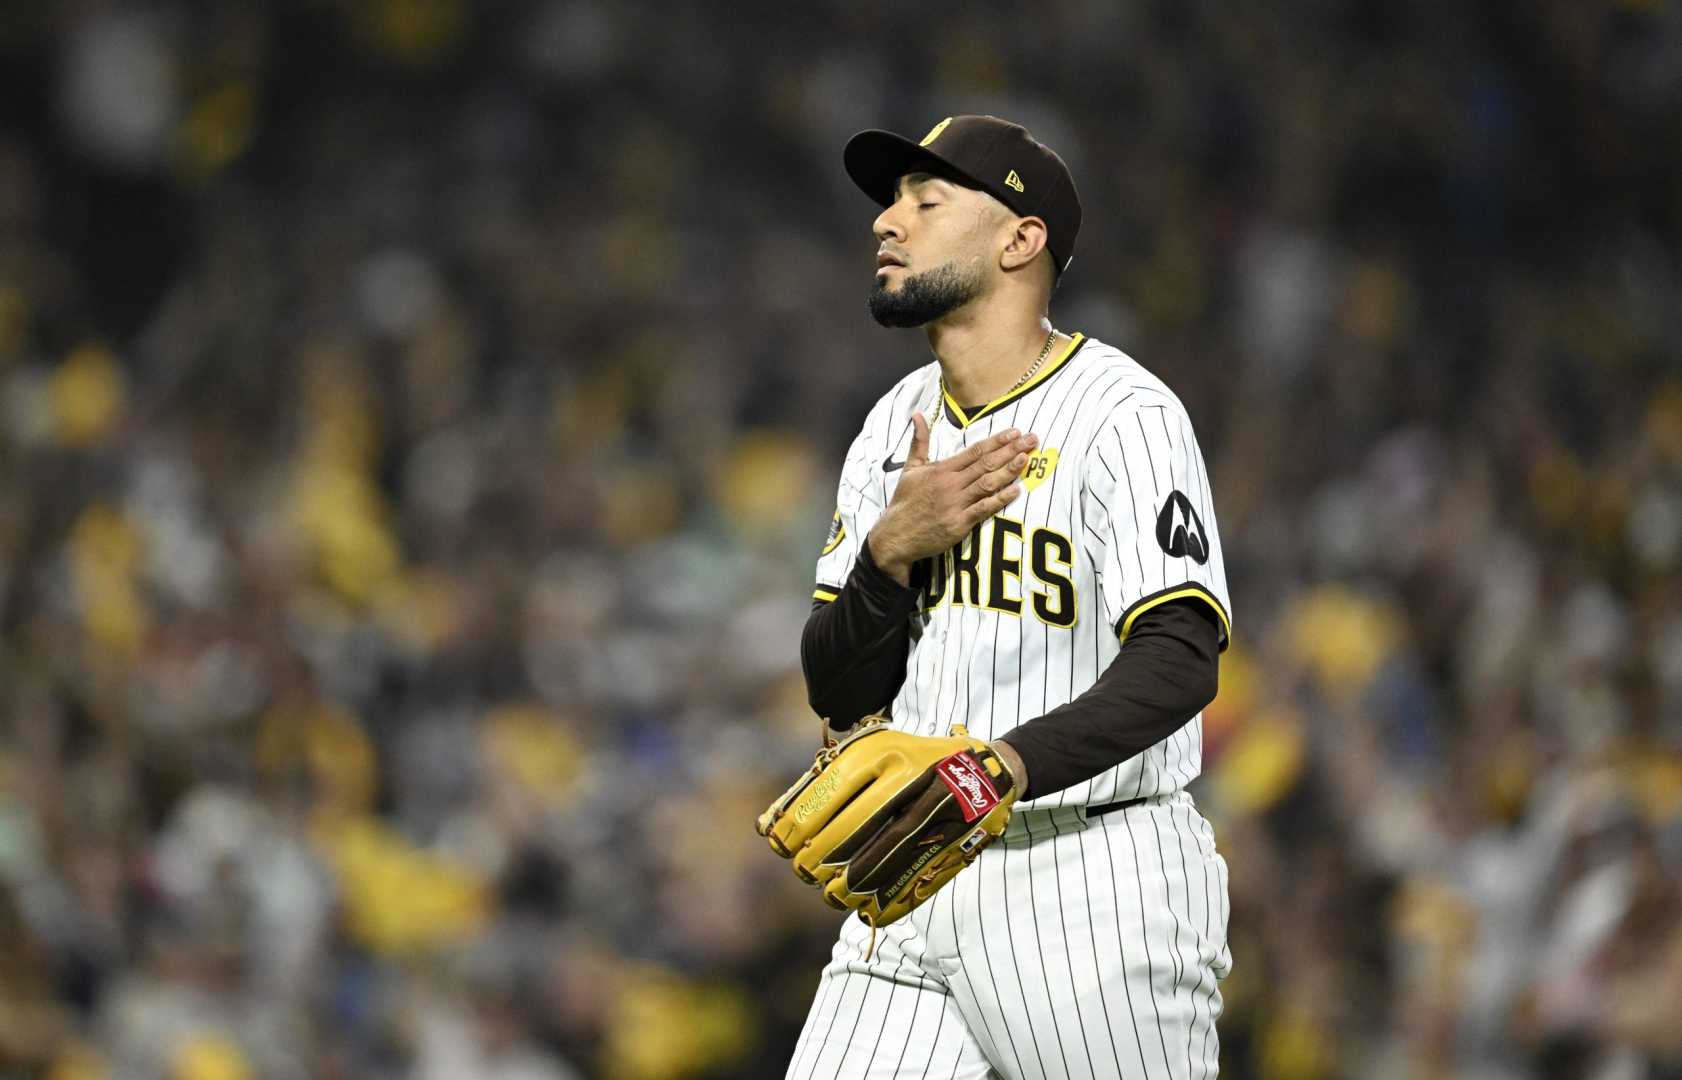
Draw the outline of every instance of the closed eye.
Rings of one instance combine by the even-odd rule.
[[[921,210],[935,207],[937,204],[929,202],[918,203],[918,208]]]

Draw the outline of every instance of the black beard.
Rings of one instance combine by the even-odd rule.
[[[949,262],[930,271],[907,276],[899,290],[892,292],[887,290],[884,277],[878,275],[868,298],[871,315],[882,327],[899,328],[920,327],[941,318],[974,299],[980,291],[980,276],[964,277],[956,263]]]

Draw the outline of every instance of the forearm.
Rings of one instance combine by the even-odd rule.
[[[1195,600],[1171,602],[1148,612],[1137,621],[1117,657],[1093,685],[1070,702],[1010,731],[1000,741],[1017,754],[1025,771],[1024,798],[1050,794],[1096,776],[1161,741],[1185,724],[1215,697],[1218,678],[1218,627],[1206,606]]]
[[[815,603],[803,632],[801,651],[803,671],[812,708],[835,728],[847,728],[864,715],[886,708],[904,680],[910,644],[909,618],[916,608],[920,592],[895,580],[876,565],[866,544],[835,601]]]

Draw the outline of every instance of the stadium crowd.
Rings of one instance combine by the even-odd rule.
[[[841,173],[841,141],[868,125],[917,132],[954,111],[1018,118],[1070,160],[1087,220],[1053,320],[1124,347],[1181,392],[1208,456],[1232,581],[1234,629],[1195,790],[1231,868],[1233,974],[1224,986],[1223,1067],[1231,1077],[1682,1077],[1682,253],[1682,4],[1669,0],[1049,4],[1012,8],[823,3],[802,8],[576,0],[313,0],[303,3],[88,0],[0,12],[0,1075],[58,1080],[320,1078],[716,1080],[781,1076],[837,920],[763,848],[750,823],[814,748],[796,650],[843,449],[872,399],[927,353],[918,334],[887,335],[867,319],[872,210]]]

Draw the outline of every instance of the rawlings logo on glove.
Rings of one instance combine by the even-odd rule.
[[[954,755],[936,765],[937,772],[950,790],[962,800],[965,822],[972,822],[983,815],[1000,801],[999,796],[987,779],[979,762],[968,751]]]
[[[890,924],[921,905],[1004,831],[1017,794],[1016,784],[1001,758],[985,743],[971,738],[960,724],[946,737],[922,736],[891,730],[878,715],[866,718],[846,739],[819,752],[813,767],[761,815],[756,826],[776,853],[792,860],[798,877],[822,889],[825,901],[836,908],[856,911],[874,927]]]
[[[804,822],[823,809],[825,804],[838,788],[839,778],[835,774],[821,779],[812,785],[812,790],[796,809],[795,816],[798,822]]]

